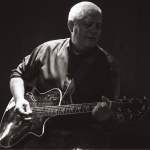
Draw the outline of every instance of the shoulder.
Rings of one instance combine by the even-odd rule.
[[[62,45],[66,43],[67,42],[69,42],[69,38],[64,38],[66,39],[61,39],[51,40],[43,43],[43,45],[48,46],[53,46]]]
[[[34,49],[33,53],[37,55],[37,53],[39,57],[47,55],[47,53],[57,53],[59,50],[60,52],[60,50],[63,46],[67,46],[69,43],[69,38],[65,38],[67,39],[62,39],[52,40],[45,42],[41,44],[37,47]]]
[[[51,40],[46,42],[40,45],[43,47],[51,49],[60,48],[64,45],[67,45],[69,42],[69,38],[65,38],[67,39],[63,39]]]

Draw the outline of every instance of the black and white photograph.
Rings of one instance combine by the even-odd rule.
[[[105,149],[120,150],[146,150],[150,149],[150,45],[150,0],[90,0],[88,1],[80,0],[4,0],[0,2],[1,10],[0,24],[1,30],[1,40],[0,60],[1,64],[0,91],[0,149],[7,149],[11,150],[20,149],[28,150],[35,149],[42,149],[95,150]]]

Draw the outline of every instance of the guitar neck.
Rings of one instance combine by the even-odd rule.
[[[39,114],[41,116],[54,116],[61,115],[74,114],[87,113],[92,112],[94,108],[97,104],[99,102],[94,102],[96,103],[92,103],[74,104],[68,105],[52,106],[36,107],[32,107],[32,111]],[[118,99],[117,101],[113,101],[107,102],[109,108],[113,110],[118,113],[133,115],[138,115],[142,116],[145,115],[146,112],[149,111],[150,108],[146,100],[144,99],[137,99],[133,100],[129,99]]]
[[[85,113],[92,112],[92,111],[97,104],[97,102],[93,103],[78,104],[64,105],[56,106],[52,106],[38,107],[34,107],[33,106],[32,111],[40,112],[38,111],[42,112],[43,117],[44,116],[50,116],[61,115],[74,114]],[[111,103],[113,102],[109,103],[108,102],[109,107],[111,107]]]
[[[51,101],[56,100],[56,101],[60,101],[62,97],[62,94],[60,90],[56,88],[44,93],[40,93],[35,89],[36,92],[30,92],[26,93],[26,98],[30,101],[30,105],[32,102],[36,104],[34,105],[33,103],[32,108],[31,106],[33,112],[38,113],[39,116],[48,116],[63,115],[72,114],[85,113],[92,112],[92,111],[97,104],[99,102],[91,103],[75,104],[67,105],[53,106]],[[145,115],[150,108],[149,103],[148,103],[146,98],[144,96],[144,99],[125,99],[127,98],[122,99],[118,99],[114,101],[111,101],[107,102],[108,106],[113,110],[118,113],[134,115],[138,115],[141,116]],[[48,103],[46,104],[45,102],[40,103],[41,100],[42,102],[44,98],[44,101],[48,101]],[[34,107],[35,106],[39,106],[38,107]],[[48,104],[49,103],[50,101],[50,104]],[[35,103],[39,103],[37,104]]]

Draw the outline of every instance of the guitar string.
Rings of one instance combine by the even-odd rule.
[[[73,114],[78,113],[91,112],[94,108],[96,104],[97,103],[88,103],[86,104],[79,104],[67,105],[55,106],[39,107],[34,107],[33,109],[33,113],[39,113],[43,114],[43,110],[46,114],[44,114],[44,116],[55,115]],[[120,102],[115,102],[114,104],[113,102],[114,107],[116,104],[118,107],[118,103],[120,104]],[[121,112],[121,110],[117,108],[118,112]]]

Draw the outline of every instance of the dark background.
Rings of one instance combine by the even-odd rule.
[[[70,8],[81,0],[8,0],[0,2],[1,9],[0,27],[1,25],[0,54],[1,71],[0,74],[0,95],[1,99],[0,106],[0,117],[1,117],[11,97],[11,94],[9,88],[9,79],[12,69],[17,67],[17,65],[21,62],[22,58],[30,53],[35,47],[44,42],[50,40],[69,37],[70,35],[67,25],[67,19]],[[128,98],[136,97],[141,99],[145,95],[149,100],[150,96],[150,66],[149,68],[150,60],[149,38],[150,18],[150,0],[90,0],[100,6],[103,12],[103,23],[101,37],[99,44],[100,46],[112,54],[117,60],[121,68],[121,99],[124,95]],[[142,120],[138,120],[136,116],[131,120],[127,120],[122,127],[111,134],[111,148],[136,148],[146,149],[150,148],[150,113],[147,113]]]

